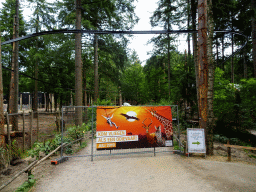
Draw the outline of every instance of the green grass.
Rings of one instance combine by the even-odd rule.
[[[256,160],[256,155],[254,155],[250,154],[252,155],[247,155],[251,158],[255,158]]]

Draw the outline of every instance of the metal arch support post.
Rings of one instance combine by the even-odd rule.
[[[92,138],[91,151],[91,161],[93,161],[93,139],[94,135],[93,128],[93,105],[92,108]]]

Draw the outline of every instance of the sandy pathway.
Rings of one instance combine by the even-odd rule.
[[[46,176],[40,179],[33,191],[57,191],[87,191],[96,192],[131,191],[135,192],[172,191],[205,191],[209,192],[214,191],[256,191],[256,167],[252,165],[247,165],[236,163],[217,162],[201,159],[188,158],[177,155],[165,153],[166,154],[159,154],[155,157],[151,154],[147,154],[128,156],[98,157],[92,163],[89,158],[72,158],[68,161],[57,166],[53,166],[52,171]],[[80,154],[86,153],[86,148]]]

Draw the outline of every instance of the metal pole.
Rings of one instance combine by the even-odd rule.
[[[154,157],[155,155],[155,146],[154,148]]]
[[[93,138],[94,134],[93,129],[93,105],[92,108],[92,138],[91,151],[91,161],[93,161]]]
[[[62,109],[62,119],[61,132],[61,158],[62,160],[63,152],[63,106]]]

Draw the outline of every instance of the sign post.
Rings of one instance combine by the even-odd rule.
[[[189,153],[205,153],[205,157],[206,155],[205,137],[204,129],[188,128],[187,129],[187,147],[188,145],[187,151],[189,156]]]

